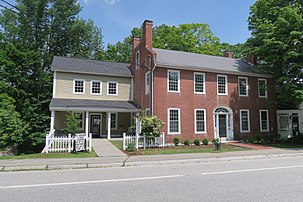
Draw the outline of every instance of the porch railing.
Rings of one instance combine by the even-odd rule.
[[[123,150],[125,150],[127,149],[129,145],[133,144],[136,148],[136,145],[138,145],[138,148],[151,148],[164,147],[165,145],[165,134],[163,133],[161,133],[159,137],[146,137],[142,135],[139,135],[138,138],[138,144],[136,144],[136,135],[123,133]]]
[[[75,141],[76,143],[78,139],[77,136],[74,137],[73,138],[71,134],[65,135],[55,135],[55,130],[51,130],[49,134],[46,135],[46,144],[44,148],[41,153],[58,152],[72,152],[75,147]],[[90,132],[88,137],[84,137],[85,142],[86,142],[85,146],[85,150],[87,151],[91,151],[92,149],[92,135]]]

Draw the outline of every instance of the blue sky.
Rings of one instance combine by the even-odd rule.
[[[121,41],[130,34],[131,29],[135,27],[140,27],[145,19],[153,20],[155,26],[156,25],[166,24],[172,26],[187,23],[208,23],[215,36],[219,37],[222,42],[227,42],[231,44],[242,43],[246,41],[246,39],[250,37],[247,20],[248,19],[250,6],[256,2],[256,0],[148,0],[78,0],[82,6],[81,17],[85,19],[92,19],[96,25],[102,29],[103,40],[105,46],[109,43],[116,43],[117,41]],[[6,0],[12,4],[15,0]]]
[[[140,27],[145,19],[153,20],[155,26],[156,25],[166,24],[172,26],[187,23],[208,23],[215,36],[219,37],[222,42],[227,42],[231,44],[242,43],[246,41],[246,39],[250,37],[247,20],[249,13],[250,6],[256,2],[256,0],[148,0],[150,1],[142,0],[79,0],[82,7],[81,16],[85,19],[91,18],[97,26],[101,27],[105,45],[108,43],[115,43],[118,41],[122,41],[126,36],[130,35],[130,30],[134,27]]]

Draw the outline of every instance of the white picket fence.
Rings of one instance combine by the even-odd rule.
[[[146,137],[142,135],[139,135],[138,138],[138,143],[137,145],[136,142],[136,135],[129,135],[125,133],[123,133],[123,150],[126,150],[130,144],[133,144],[136,148],[136,144],[138,147],[139,148],[151,148],[164,147],[165,145],[165,134],[163,133],[161,133],[159,137]]]
[[[76,137],[72,137],[71,134],[65,135],[56,136],[55,134],[55,130],[51,130],[49,134],[46,135],[46,143],[45,147],[41,153],[58,152],[71,152],[73,149],[75,145],[74,145],[77,140],[77,135]],[[91,151],[92,149],[92,135],[90,132],[89,137],[85,137],[84,139],[86,143],[86,147],[85,150],[87,151]]]

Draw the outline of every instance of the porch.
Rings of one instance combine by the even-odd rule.
[[[80,116],[80,123],[79,127],[82,128],[80,132],[84,133],[87,138],[91,132],[93,138],[105,138],[109,139],[117,137],[122,137],[123,133],[128,131],[128,129],[133,123],[133,117],[138,113],[140,109],[134,102],[130,101],[91,100],[85,99],[65,99],[53,98],[50,104],[51,116],[50,131],[55,130],[57,135],[59,135],[62,133],[62,129],[66,128],[66,116],[68,112],[78,113]]]

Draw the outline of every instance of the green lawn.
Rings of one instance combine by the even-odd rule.
[[[189,146],[169,147],[161,148],[141,149],[137,152],[133,153],[129,153],[129,154],[138,155],[150,155],[169,154],[173,154],[192,153],[212,153],[225,152],[238,151],[251,150],[248,148],[240,147],[222,144],[221,146],[221,150],[217,152],[214,148],[214,145],[207,145],[193,146]],[[110,142],[114,145],[119,149],[122,150],[123,148],[123,142],[120,140],[111,140]]]
[[[46,153],[29,154],[10,156],[2,156],[1,155],[0,160],[15,159],[35,159],[44,158],[42,159],[49,158],[88,158],[97,157],[96,153],[93,151],[88,153],[84,152],[70,153],[66,152],[62,153],[50,153],[46,154]]]
[[[292,143],[268,143],[270,144],[266,144],[264,145],[273,147],[282,148],[301,148],[302,150],[303,146],[302,144]]]

